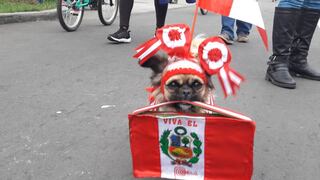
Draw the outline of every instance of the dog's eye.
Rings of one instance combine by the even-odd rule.
[[[178,88],[180,86],[179,83],[175,82],[177,81],[173,81],[168,84],[166,85],[170,88]]]
[[[202,83],[201,83],[198,81],[194,81],[191,85],[193,88],[198,89],[202,87]]]

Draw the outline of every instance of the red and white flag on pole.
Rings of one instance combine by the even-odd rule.
[[[163,114],[147,114],[144,112],[158,107],[162,105],[160,104],[136,110],[134,113],[129,115],[130,138],[133,166],[133,173],[136,178],[151,177],[157,177],[173,179],[198,180],[250,180],[253,172],[253,144],[255,127],[255,123],[249,118],[245,116],[220,107],[207,105],[199,102],[192,102],[208,109],[212,109],[230,117],[209,115],[189,115],[177,114],[173,115]]]
[[[266,48],[267,50],[268,48],[268,39],[260,9],[258,2],[255,0],[198,0],[197,5],[202,8],[206,9],[212,12],[219,14],[243,21],[257,26],[258,30]]]

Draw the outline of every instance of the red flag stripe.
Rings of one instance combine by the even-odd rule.
[[[253,163],[253,146],[255,126],[254,122],[250,123],[243,121],[232,121],[228,118],[207,117],[205,129],[205,180],[250,180],[252,175],[253,169],[252,165]]]
[[[150,117],[140,118],[136,116],[129,115],[130,137],[130,141],[132,157],[136,157],[131,161],[133,162],[134,176],[138,178],[141,177],[161,177],[160,157],[159,140],[158,142],[159,137],[158,133],[158,121],[156,118],[149,116]]]
[[[262,39],[267,50],[269,49],[268,43],[268,39],[267,35],[266,30],[259,27],[257,27],[259,33]]]
[[[233,2],[233,0],[199,0],[198,2],[198,6],[213,12],[226,16],[227,16],[231,13],[230,12]]]

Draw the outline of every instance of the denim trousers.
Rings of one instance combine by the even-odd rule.
[[[280,0],[280,3],[279,1],[278,7],[289,8],[296,8],[298,9],[303,8],[316,9],[320,10],[320,0]]]
[[[252,25],[248,23],[238,20],[229,17],[223,16],[222,17],[222,26],[221,33],[227,33],[231,39],[234,39],[234,24],[236,24],[237,28],[236,34],[238,35],[241,34],[249,35],[250,31],[252,27]]]

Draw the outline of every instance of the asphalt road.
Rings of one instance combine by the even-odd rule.
[[[131,28],[133,40],[131,44],[114,45],[107,42],[106,35],[117,30],[118,22],[108,27],[101,26],[98,19],[85,19],[77,32],[68,33],[63,30],[57,21],[46,21],[4,25],[0,27],[0,180],[124,180],[133,179],[129,143],[127,114],[137,108],[147,104],[147,95],[144,89],[149,83],[149,71],[138,66],[136,60],[132,58],[136,46],[154,36],[154,13],[143,13],[132,16]],[[257,124],[255,140],[254,169],[253,180],[314,180],[320,178],[320,101],[320,82],[297,79],[297,89],[289,90],[276,87],[264,80],[267,60],[270,52],[266,52],[256,30],[253,28],[249,44],[234,43],[231,47],[233,55],[232,66],[246,77],[246,81],[241,87],[237,97],[224,99],[218,81],[214,79],[217,89],[217,104],[243,113],[253,118]],[[221,16],[209,14],[205,16],[199,15],[197,24],[196,33],[205,33],[209,35],[219,34]],[[192,23],[193,7],[169,11],[167,23]],[[315,33],[309,56],[311,64],[320,69],[319,53],[320,45],[320,34],[319,29]],[[261,7],[268,32],[271,36],[274,3],[262,2]]]

